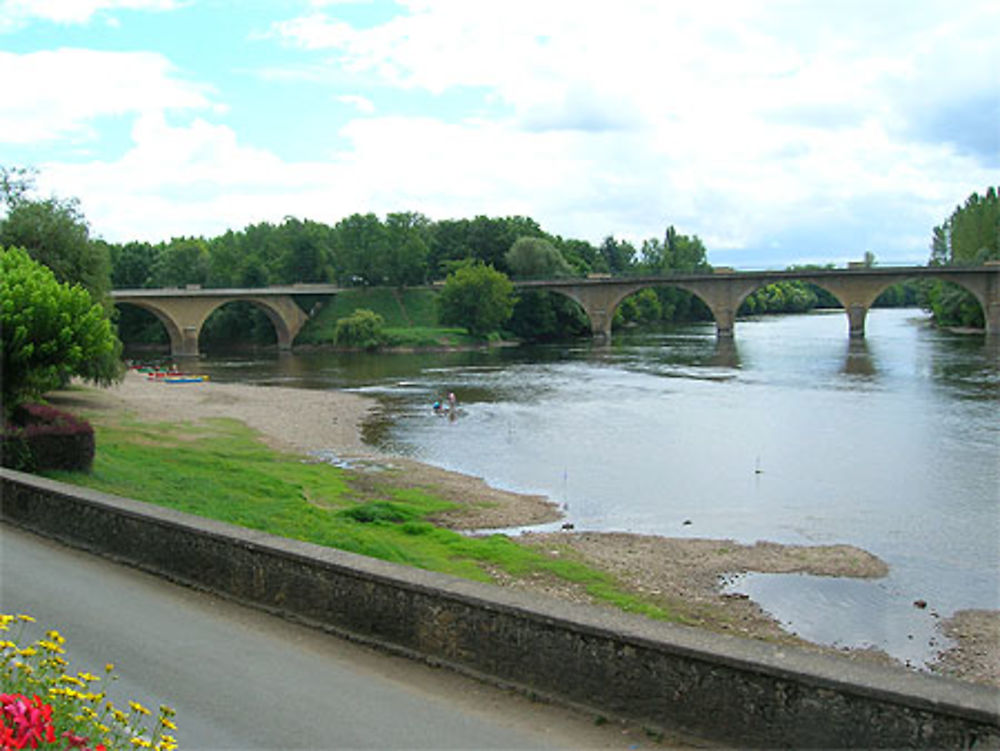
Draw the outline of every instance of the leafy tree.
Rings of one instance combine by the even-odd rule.
[[[340,346],[364,349],[374,349],[386,342],[386,337],[384,331],[384,320],[382,316],[368,309],[357,309],[351,315],[338,320],[334,332],[334,343]]]
[[[506,253],[520,236],[545,237],[545,234],[535,220],[520,216],[493,218],[480,215],[473,219],[447,220],[436,223],[430,235],[429,266],[435,273],[454,266],[450,261],[475,260],[506,272]]]
[[[622,275],[630,272],[635,262],[636,250],[628,241],[618,241],[612,236],[607,236],[601,245],[599,251],[606,268],[612,275]]]
[[[566,240],[560,237],[555,237],[553,242],[567,262],[577,274],[584,275],[597,270],[595,266],[600,259],[597,249],[591,243],[581,240],[570,239]]]
[[[568,276],[572,275],[572,269],[552,243],[545,239],[536,237],[519,237],[505,254],[506,265],[515,278],[548,278]]]
[[[526,290],[519,294],[510,320],[507,326],[518,338],[531,341],[548,341],[587,335],[591,332],[588,320],[580,305],[561,294],[541,290]]]
[[[702,242],[697,235],[689,237],[678,233],[673,225],[666,229],[663,247],[663,253],[662,270],[693,272],[698,271],[707,271],[712,268],[707,261],[707,252]]]
[[[210,268],[210,261],[207,243],[203,238],[175,238],[160,248],[153,266],[153,284],[157,287],[176,287],[191,284],[205,284]]]
[[[515,303],[513,284],[505,274],[481,263],[474,263],[459,268],[449,275],[438,299],[440,307],[440,318],[442,322],[465,327],[471,335],[482,336],[499,330],[511,317]]]
[[[335,227],[334,243],[336,256],[336,266],[337,276],[341,284],[370,286],[383,284],[387,274],[388,240],[384,226],[374,213],[363,214],[355,214],[340,221]]]
[[[0,203],[5,204],[10,208],[23,199],[34,187],[34,178],[36,171],[32,168],[16,167],[8,168],[0,165]]]
[[[111,265],[107,245],[91,242],[88,225],[75,199],[56,199],[32,200],[21,197],[10,206],[7,216],[0,224],[0,246],[21,247],[27,250],[31,257],[49,267],[60,282],[79,283],[93,295],[95,301],[104,302],[111,287]]]
[[[120,370],[113,373],[96,372],[93,363],[105,362],[115,356],[118,342],[104,310],[82,286],[60,283],[51,269],[32,259],[26,250],[17,248],[0,249],[0,337],[2,341],[2,392],[4,413],[8,415],[25,400],[38,397],[62,384],[74,374],[106,385],[120,376]]]
[[[111,280],[113,289],[130,289],[147,288],[153,286],[153,272],[158,254],[157,248],[147,242],[130,242],[123,245],[107,245],[109,257],[111,262]]]
[[[398,287],[423,284],[426,280],[429,249],[427,242],[430,222],[424,215],[412,212],[389,213],[385,219],[386,240],[387,246],[386,251],[387,281],[394,286]]]
[[[275,263],[276,273],[273,277],[280,283],[312,282],[317,283],[332,280],[332,250],[331,231],[323,225],[310,221],[302,221],[292,217],[287,217],[278,232],[278,245],[279,249]]]
[[[980,265],[989,260],[1000,260],[1000,195],[997,188],[990,186],[983,196],[973,192],[963,205],[956,208],[944,224],[932,230],[930,265]],[[932,311],[935,321],[940,325],[955,325],[982,328],[985,324],[982,309],[972,294],[947,282],[934,282],[924,286],[922,306]]]

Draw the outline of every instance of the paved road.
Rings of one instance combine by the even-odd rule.
[[[105,663],[114,662],[120,679],[111,689],[119,707],[132,698],[153,707],[165,702],[177,710],[182,749],[400,749],[643,748],[655,746],[637,729],[595,725],[592,718],[536,703],[438,669],[377,652],[47,541],[0,523],[0,612],[28,612],[38,619],[37,629],[57,628],[66,638],[72,668],[102,674]]]

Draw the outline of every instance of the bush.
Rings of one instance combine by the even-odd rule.
[[[93,430],[89,423],[52,407],[35,404],[23,404],[15,409],[0,438],[0,465],[17,470],[31,472],[51,470],[87,471],[91,469],[95,453],[95,442]]]
[[[383,330],[384,320],[382,316],[370,310],[364,309],[358,309],[353,314],[338,321],[334,331],[334,343],[339,346],[352,347],[363,349],[375,349],[386,342],[386,336]]]
[[[491,267],[478,263],[460,267],[448,276],[438,299],[441,323],[463,326],[473,336],[482,337],[500,330],[511,317],[516,302],[513,285],[507,276]]]

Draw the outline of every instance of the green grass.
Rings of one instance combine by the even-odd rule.
[[[231,420],[207,420],[198,424],[151,424],[93,416],[98,446],[92,473],[49,473],[55,479],[290,538],[481,581],[491,581],[490,570],[502,570],[513,577],[546,576],[577,584],[597,599],[659,619],[678,620],[673,614],[624,590],[612,576],[576,561],[570,555],[550,556],[521,545],[504,536],[468,537],[430,523],[428,518],[455,505],[424,490],[395,482],[389,472],[386,477],[358,474],[361,470],[346,470],[269,449],[244,424]]]

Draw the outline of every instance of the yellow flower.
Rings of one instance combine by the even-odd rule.
[[[65,643],[65,639],[58,631],[53,629],[46,632],[46,636],[53,641],[60,645]]]
[[[77,675],[79,678],[85,682],[91,682],[100,680],[100,678],[89,673],[84,671],[85,672],[78,672]]]
[[[177,730],[177,727],[175,723],[166,717],[162,717],[160,720],[160,724],[165,727],[171,730]]]
[[[0,642],[0,650],[13,649],[17,646],[14,642],[6,640]]]
[[[114,708],[113,713],[114,719],[121,724],[125,724],[127,721],[127,715],[120,710]]]
[[[137,702],[133,701],[129,701],[129,705],[132,710],[141,714],[145,715],[149,715],[151,714],[150,710],[149,710]]]
[[[26,622],[35,622],[35,618],[29,615],[25,614],[19,614],[15,617],[20,620]]]
[[[37,650],[31,647],[27,647],[17,650],[17,653],[25,657],[29,657],[37,655]]]
[[[75,676],[61,675],[58,680],[64,683],[70,683],[81,687],[85,687],[85,683]]]
[[[176,715],[176,711],[167,705],[160,705],[160,712],[163,716],[168,717],[172,717]]]
[[[105,666],[105,670],[107,673],[111,673],[114,669],[114,667],[113,663],[107,663]]]
[[[149,740],[142,738],[135,737],[130,740],[131,744],[136,747],[147,748],[151,748],[152,744]]]

